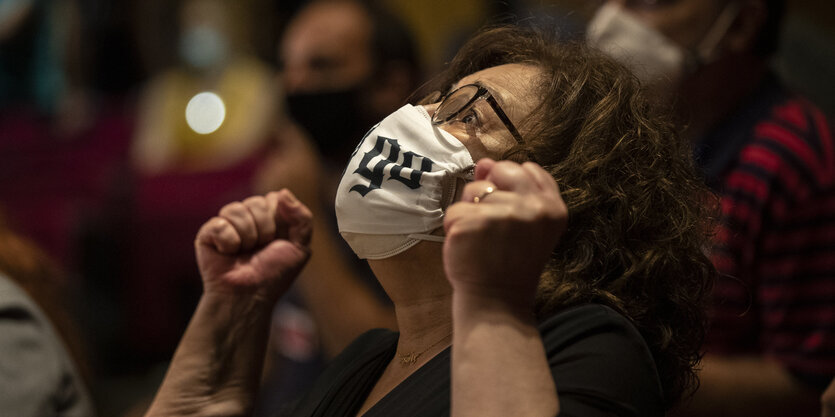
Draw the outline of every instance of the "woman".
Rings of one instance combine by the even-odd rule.
[[[704,330],[704,303],[714,272],[701,249],[706,239],[705,190],[696,177],[685,147],[670,126],[653,118],[638,92],[640,87],[626,69],[579,45],[556,45],[533,31],[506,28],[484,31],[466,44],[437,83],[445,98],[424,107],[404,106],[363,137],[345,172],[336,201],[340,231],[358,255],[367,258],[378,279],[394,302],[400,333],[377,330],[362,336],[341,354],[289,415],[556,415],[661,415],[695,385],[694,368]],[[204,281],[204,295],[149,415],[178,414],[248,414],[257,383],[270,308],[308,258],[310,212],[286,190],[227,205],[197,233],[197,256]]]

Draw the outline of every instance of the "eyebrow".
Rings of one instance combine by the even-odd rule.
[[[489,93],[488,101],[493,109],[496,116],[501,120],[504,125],[510,132],[514,139],[520,144],[526,143],[519,133],[513,122],[510,119],[507,113],[503,108],[507,108],[499,100],[501,97],[498,92],[490,88],[479,80],[472,83],[472,84],[485,89]]]
[[[494,97],[501,107],[504,108],[506,104],[503,95],[493,88],[479,80],[466,84],[467,85],[474,85],[482,87],[488,90],[490,94]],[[460,82],[459,81],[449,87],[448,90],[443,94],[445,95],[461,87]]]
[[[488,90],[491,95],[496,101],[503,110],[507,113],[507,110],[503,109],[508,109],[507,104],[504,96],[500,92],[489,86],[480,81],[478,81],[471,83],[480,86]]]

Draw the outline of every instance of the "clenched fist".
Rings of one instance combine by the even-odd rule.
[[[206,222],[198,232],[195,242],[195,248],[199,269],[203,280],[204,292],[208,294],[238,294],[249,295],[270,302],[276,301],[288,288],[307,261],[310,255],[309,245],[312,231],[312,216],[310,211],[287,189],[276,192],[271,192],[263,196],[251,197],[241,202],[233,202],[223,207],[217,216]]]
[[[447,210],[444,221],[446,236],[443,255],[446,274],[456,293],[491,299],[522,309],[532,308],[534,294],[544,265],[564,231],[568,220],[568,211],[554,179],[537,164],[529,162],[523,164],[507,161],[498,162],[483,158],[477,164],[475,180],[465,187],[460,201]]]

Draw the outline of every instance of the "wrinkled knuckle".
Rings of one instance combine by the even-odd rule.
[[[540,224],[552,224],[557,218],[556,211],[550,202],[541,198],[533,196],[525,200],[525,212],[529,214],[529,219],[531,223]]]
[[[494,167],[494,169],[508,170],[512,170],[517,167],[519,166],[519,164],[508,160],[500,160],[502,161],[497,161]]]
[[[518,164],[510,161],[499,161],[492,172],[501,177],[513,179],[519,176],[519,171],[521,168]]]
[[[267,205],[266,199],[261,196],[254,196],[244,199],[243,204],[250,207],[261,208],[265,208]]]
[[[244,209],[245,211],[246,209],[242,202],[234,202],[223,206],[219,213],[223,216],[238,216],[242,214]]]
[[[550,208],[547,202],[538,196],[533,195],[526,199],[528,206],[530,210],[538,215],[542,216],[547,214]]]
[[[209,231],[213,234],[218,234],[222,233],[226,229],[231,227],[231,225],[226,219],[219,217],[214,217],[210,222]]]
[[[539,214],[541,210],[541,206],[533,196],[523,196],[516,199],[510,207],[511,213],[517,218],[521,220],[522,219],[536,218]]]

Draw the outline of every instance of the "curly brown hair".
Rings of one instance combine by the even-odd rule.
[[[541,318],[571,306],[594,302],[608,305],[631,319],[646,340],[655,359],[665,395],[665,404],[668,409],[699,385],[695,371],[706,329],[706,303],[716,272],[705,253],[714,216],[713,199],[695,169],[688,144],[679,138],[677,130],[650,106],[641,93],[639,82],[625,67],[579,43],[561,43],[541,30],[510,27],[485,29],[465,44],[444,73],[428,86],[444,92],[464,76],[494,66],[512,63],[533,64],[542,70],[541,80],[532,89],[540,95],[540,105],[519,125],[526,144],[507,152],[506,157],[517,160],[534,159],[555,177],[569,210],[569,226],[545,269],[537,296],[537,313]]]

